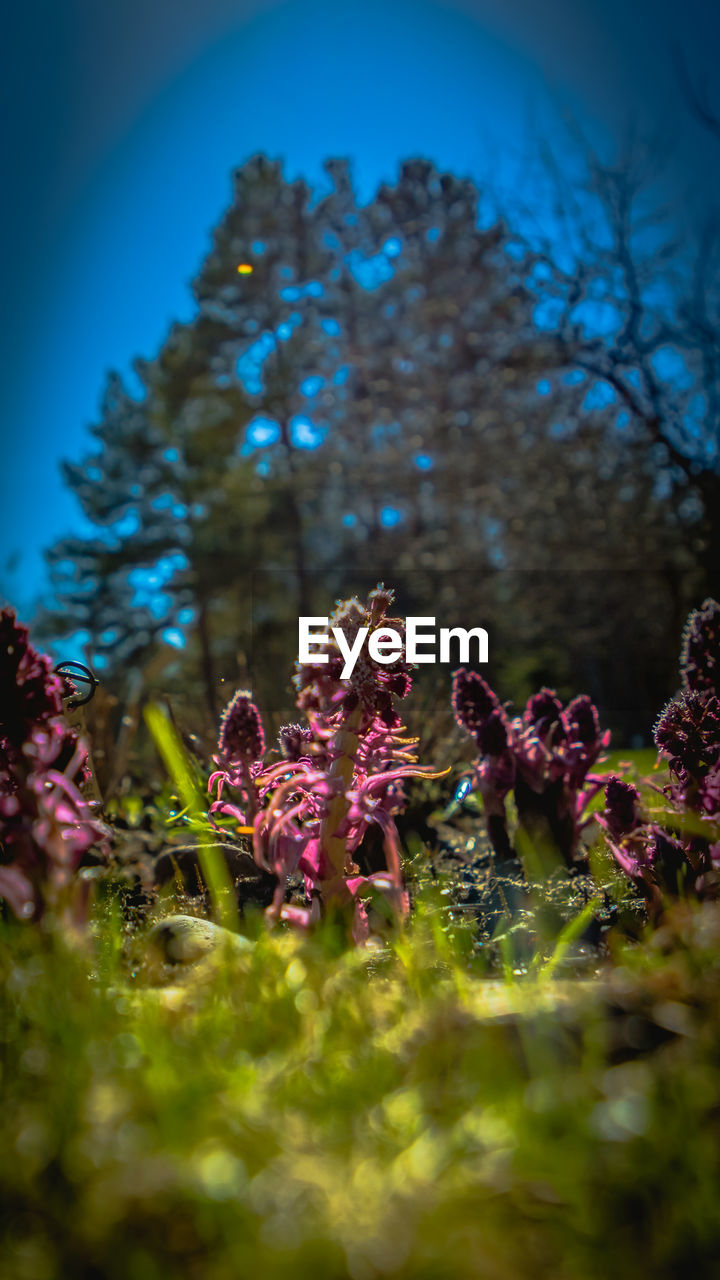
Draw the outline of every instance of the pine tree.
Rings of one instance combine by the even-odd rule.
[[[221,682],[235,683],[249,670],[272,706],[282,701],[300,613],[325,612],[332,595],[357,588],[367,575],[405,578],[407,603],[463,624],[480,607],[501,619],[509,594],[492,583],[494,570],[558,564],[583,569],[603,563],[599,548],[643,564],[650,547],[670,546],[674,528],[655,492],[653,472],[616,433],[614,413],[585,406],[586,388],[567,376],[573,362],[535,326],[534,255],[521,251],[504,223],[481,226],[476,185],[416,159],[403,165],[395,186],[383,185],[367,205],[358,203],[347,161],[327,162],[328,189],[316,196],[304,181],[286,182],[279,164],[258,156],[235,172],[233,197],[193,288],[198,312],[189,324],[174,325],[155,359],[135,362],[143,393],[133,396],[113,375],[93,431],[98,446],[82,464],[65,466],[65,476],[97,534],[64,539],[50,551],[60,612],[54,627],[89,632],[89,660],[104,659],[118,684],[131,667],[146,664],[163,637],[179,640],[174,673],[188,696],[202,696],[210,725],[222,695]],[[545,585],[537,600],[530,580],[523,608],[545,637],[561,613],[565,594]],[[602,612],[602,591],[588,609]]]

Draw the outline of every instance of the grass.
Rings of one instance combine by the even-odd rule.
[[[628,775],[632,781],[646,776],[655,780],[658,774],[665,774],[665,765],[658,766],[658,756],[657,749],[649,747],[648,748],[614,749],[608,751],[602,761],[594,771],[608,774],[617,773],[622,775],[627,771],[621,766],[630,765]]]
[[[6,922],[0,932],[0,1030],[3,1104],[0,1114],[0,1184],[4,1209],[0,1271],[5,1280],[168,1280],[223,1280],[227,1277],[400,1278],[558,1278],[716,1275],[720,1232],[717,1193],[720,1159],[717,1064],[720,1047],[720,919],[714,906],[679,909],[644,948],[617,942],[613,959],[593,981],[553,981],[552,954],[534,976],[511,982],[487,979],[467,931],[451,924],[428,888],[410,925],[380,952],[348,951],[332,927],[308,938],[248,922],[256,944],[244,954],[205,960],[169,987],[151,986],[142,968],[143,940],[129,944],[110,899],[98,907],[90,950],[53,933]]]
[[[530,963],[516,961],[513,931],[483,949],[470,925],[449,913],[447,889],[413,862],[414,911],[408,924],[375,950],[349,949],[341,928],[329,922],[312,936],[266,927],[261,915],[247,915],[241,926],[254,944],[242,951],[221,948],[190,966],[152,964],[150,936],[124,924],[112,884],[102,888],[86,938],[0,919],[0,1276],[5,1280],[221,1280],[260,1276],[273,1280],[445,1280],[586,1280],[717,1275],[719,1242],[720,1114],[716,1100],[720,1049],[720,905],[676,905],[656,932],[635,943],[618,930],[606,960],[581,966],[582,979],[567,980],[568,961],[600,899],[537,920],[536,954]],[[206,801],[166,720],[158,713],[150,726],[182,806],[180,819],[203,846]],[[201,861],[215,918],[238,929],[226,881],[201,846]],[[635,779],[651,774],[655,754],[621,751],[604,766],[609,773],[629,759]],[[613,895],[614,867],[593,851],[596,885]],[[490,965],[500,948],[500,977]]]

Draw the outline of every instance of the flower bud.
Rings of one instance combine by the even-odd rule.
[[[712,598],[707,598],[700,609],[689,614],[683,635],[680,662],[682,682],[685,691],[710,692],[720,696],[720,604]]]
[[[608,830],[615,839],[620,839],[636,828],[643,821],[639,808],[640,793],[633,785],[615,776],[609,778],[605,788],[605,814]]]
[[[451,702],[456,721],[460,727],[465,729],[479,741],[479,736],[485,723],[493,712],[501,711],[500,705],[495,695],[482,677],[475,672],[464,668],[460,668],[453,674],[452,685]]]
[[[238,690],[222,714],[218,747],[219,754],[230,762],[236,763],[257,761],[263,756],[265,747],[264,731],[260,714],[249,693]]]

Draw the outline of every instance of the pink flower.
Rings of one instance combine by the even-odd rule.
[[[264,763],[249,750],[217,755],[218,770],[209,781],[219,792],[210,811],[252,823],[254,856],[259,865],[277,876],[278,887],[268,915],[307,927],[330,905],[353,911],[353,934],[360,942],[369,929],[361,892],[382,892],[394,913],[403,916],[408,910],[394,817],[404,806],[402,780],[428,772],[417,765],[413,752],[417,742],[401,737],[403,729],[394,701],[407,695],[412,684],[409,668],[401,658],[388,665],[375,662],[364,649],[349,680],[340,679],[344,661],[333,638],[326,646],[328,661],[299,665],[296,672],[297,706],[307,715],[307,725],[291,724],[280,730],[281,761]],[[339,603],[330,625],[342,627],[349,644],[360,627],[404,629],[401,620],[384,617],[394,598],[381,584],[362,605],[356,598]],[[388,870],[375,876],[361,877],[354,859],[371,824],[381,828]],[[259,715],[245,695],[237,695],[230,708],[242,707],[241,728],[252,725],[254,747],[259,740]],[[303,877],[306,898],[302,904],[286,902],[289,878],[299,874]],[[223,797],[223,788],[238,792],[238,804]]]
[[[575,697],[565,708],[553,689],[544,688],[530,698],[522,715],[511,721],[489,684],[475,672],[461,668],[454,673],[451,700],[457,723],[472,735],[479,749],[474,773],[484,805],[488,834],[497,857],[504,860],[514,856],[507,824],[506,797],[513,790],[519,821],[532,838],[552,847],[569,868],[582,861],[580,838],[585,825],[582,815],[591,797],[596,793],[602,781],[588,772],[609,742],[609,733],[600,732],[596,708],[586,696]]]
[[[81,790],[87,763],[87,750],[62,717],[62,682],[52,671],[50,658],[37,652],[30,643],[27,630],[18,624],[11,610],[0,612],[0,840],[10,860],[0,868],[0,894],[19,918],[39,918],[48,907],[55,907],[72,886],[75,873],[84,853],[93,846],[106,850],[104,829],[94,818]]]

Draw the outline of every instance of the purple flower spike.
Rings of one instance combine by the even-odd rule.
[[[224,716],[216,772],[210,778],[209,789],[219,793],[209,812],[233,818],[247,830],[252,827],[254,857],[258,865],[277,876],[277,888],[267,916],[307,928],[330,906],[354,912],[353,936],[360,943],[368,936],[369,925],[363,899],[370,891],[382,891],[394,915],[405,916],[410,906],[402,882],[399,836],[393,818],[406,804],[401,784],[407,778],[438,775],[417,765],[414,750],[418,740],[407,738],[393,699],[406,697],[412,685],[408,667],[402,658],[381,664],[363,650],[349,679],[342,679],[344,660],[334,637],[325,643],[326,662],[298,663],[295,678],[298,708],[307,714],[308,725],[288,724],[279,731],[280,763],[262,763],[262,729],[256,709],[245,694],[236,695]],[[361,628],[373,629],[383,624],[404,634],[403,620],[385,617],[394,595],[380,584],[363,605],[357,598],[338,602],[328,630],[341,626],[350,645]],[[359,876],[355,858],[370,827],[379,828],[387,870],[378,875]],[[304,878],[305,903],[286,902],[290,878]],[[240,804],[222,799],[225,786],[235,792]]]
[[[601,733],[597,711],[595,706],[587,695],[578,695],[568,705],[565,712],[565,719],[570,729],[570,737],[575,740],[590,748],[595,746],[601,738]]]
[[[608,830],[616,841],[634,830],[643,820],[639,805],[640,793],[633,785],[613,775],[608,781],[605,788],[605,816]]]
[[[377,626],[384,617],[395,600],[395,594],[393,590],[385,587],[383,583],[379,583],[377,587],[370,592],[368,598],[368,604],[372,625]]]
[[[662,890],[667,893],[676,894],[680,889],[688,887],[694,880],[696,874],[688,857],[687,850],[679,840],[655,826],[650,843],[649,856],[654,876]]]
[[[588,772],[609,742],[609,733],[601,733],[596,708],[587,696],[576,697],[565,710],[555,691],[546,687],[530,698],[522,715],[510,721],[503,706],[484,680],[474,672],[460,668],[453,677],[452,704],[457,723],[474,737],[480,753],[475,767],[478,789],[482,794],[488,834],[498,859],[512,856],[505,801],[512,789],[519,822],[535,846],[554,853],[564,865],[574,869],[586,859],[581,847],[581,833],[587,821],[581,816],[602,782]]]
[[[663,710],[654,730],[655,743],[668,760],[671,768],[682,783],[699,782],[720,762],[720,701],[713,694],[689,692],[676,701],[670,702]]]
[[[30,643],[27,629],[18,623],[12,610],[0,611],[0,840],[5,856],[0,871],[0,895],[21,919],[39,918],[49,908],[67,910],[77,919],[83,914],[84,895],[74,876],[84,853],[94,844],[105,854],[105,831],[94,819],[81,790],[86,771],[87,750],[62,715],[62,682],[53,672],[50,658],[37,652]]]
[[[474,671],[460,667],[454,674],[452,680],[451,702],[456,722],[469,733],[478,740],[485,723],[494,712],[501,711],[500,703],[484,679]]]
[[[227,706],[221,718],[218,753],[227,762],[233,764],[250,763],[261,759],[264,754],[265,746],[264,731],[260,714],[249,693],[238,690]]]
[[[17,622],[13,611],[7,608],[0,611],[0,749],[3,753],[19,751],[35,725],[46,722],[62,713],[62,680],[53,673],[50,658],[34,649],[30,643],[28,629]]]
[[[685,690],[702,693],[709,692],[720,696],[720,603],[708,597],[699,609],[689,614],[683,635],[680,662],[682,683]]]
[[[649,912],[656,919],[662,915],[665,898],[688,894],[702,898],[719,894],[720,846],[716,839],[720,809],[720,606],[715,600],[708,599],[688,617],[683,636],[681,659],[682,695],[665,706],[655,726],[654,739],[661,755],[668,761],[671,778],[662,790],[671,813],[666,826],[648,821],[639,808],[636,789],[614,778],[609,781],[606,793],[607,809],[599,820],[608,833],[608,845],[625,873],[638,884],[647,899]],[[692,813],[693,823],[684,821]]]
[[[309,754],[308,748],[313,741],[313,734],[312,729],[297,724],[282,725],[279,731],[278,740],[283,757],[290,762],[296,762]]]
[[[525,724],[533,726],[538,736],[543,740],[554,729],[552,736],[554,741],[558,741],[558,736],[563,736],[561,721],[563,707],[561,702],[554,690],[543,688],[529,699],[523,717]]]
[[[481,754],[491,757],[498,757],[506,750],[508,743],[508,729],[507,720],[502,710],[498,708],[491,713],[479,728],[476,737]]]

